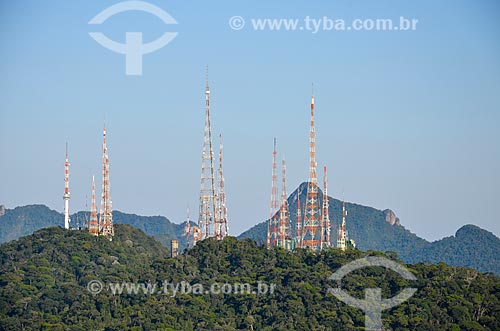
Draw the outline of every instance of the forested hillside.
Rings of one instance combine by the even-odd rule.
[[[240,240],[230,237],[221,241],[207,239],[177,258],[170,258],[168,250],[139,230],[127,225],[117,225],[114,241],[92,236],[85,232],[53,228],[38,230],[35,234],[0,245],[0,330],[255,330],[363,330],[364,316],[362,311],[346,305],[327,292],[328,288],[338,285],[326,279],[343,264],[367,255],[383,255],[374,251],[364,253],[358,250],[340,251],[332,249],[317,254],[304,250],[289,252],[280,249],[268,250],[248,239]],[[407,267],[417,277],[417,281],[406,281],[394,272],[377,267],[361,269],[346,276],[342,282],[343,289],[361,299],[366,288],[381,287],[384,297],[392,297],[407,286],[419,289],[410,300],[382,314],[385,330],[500,330],[500,278],[467,268],[453,267],[442,264],[435,265],[415,264]],[[220,294],[131,294],[113,295],[106,285],[111,282],[145,282],[160,283],[166,280],[177,284],[183,281],[208,287],[215,282],[222,284],[247,283],[257,287],[258,282],[276,285],[275,291],[264,295]],[[104,291],[92,295],[86,287],[91,280],[98,280],[104,284]]]

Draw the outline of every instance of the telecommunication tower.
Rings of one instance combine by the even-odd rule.
[[[311,99],[311,113],[310,132],[309,139],[310,145],[309,172],[305,208],[304,223],[302,235],[302,247],[317,250],[321,249],[321,242],[322,238],[321,227],[321,219],[318,194],[318,183],[316,170],[317,166],[316,159],[316,138],[314,112],[314,93]]]
[[[91,208],[89,226],[89,232],[93,235],[97,236],[99,233],[99,226],[97,214],[96,198],[95,187],[95,180],[93,175],[92,177],[92,189]]]
[[[329,216],[329,209],[328,188],[327,169],[325,164],[324,169],[324,180],[323,197],[322,220],[322,231],[323,237],[321,245],[321,248],[330,247],[331,245],[331,228]]]
[[[268,226],[268,231],[267,244],[268,248],[275,246],[277,238],[277,220],[278,200],[277,177],[276,170],[277,172],[276,159],[277,154],[276,143],[276,138],[274,138],[274,146],[272,160],[272,182],[270,204],[270,216]]]
[[[112,212],[112,203],[110,195],[109,163],[106,139],[106,126],[104,125],[103,133],[102,166],[102,189],[101,193],[100,216],[99,223],[100,233],[106,237],[111,240],[114,235],[114,230]]]
[[[199,209],[198,226],[201,232],[200,236],[202,240],[211,236],[214,219],[216,215],[216,194],[215,187],[214,164],[214,157],[212,141],[212,135],[210,117],[210,90],[207,77],[205,96],[206,103],[205,112],[205,119],[204,136],[202,156],[201,177],[201,183]]]
[[[63,197],[64,203],[64,227],[65,229],[69,229],[70,225],[70,219],[69,202],[70,198],[69,185],[69,164],[68,149],[68,145],[66,142],[66,149],[65,170],[65,178],[64,176],[65,188]]]

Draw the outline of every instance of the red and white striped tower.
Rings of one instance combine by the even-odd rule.
[[[92,193],[91,208],[89,226],[89,233],[96,236],[99,234],[99,225],[97,215],[96,197],[95,188],[95,180],[93,175],[92,178]]]
[[[202,155],[201,180],[198,226],[201,231],[200,238],[202,240],[211,236],[212,234],[212,228],[216,214],[216,195],[215,186],[214,163],[214,156],[212,142],[212,135],[210,119],[210,89],[208,83],[208,72],[207,74],[207,78],[205,94],[206,101],[205,116],[204,139]]]
[[[215,220],[214,227],[214,233],[217,239],[222,239],[228,236],[228,227],[227,208],[226,204],[225,183],[223,169],[223,152],[222,135],[220,134],[219,138],[220,138],[219,160],[218,183],[217,208],[217,216]]]
[[[314,95],[312,95],[311,102],[311,114],[310,133],[309,137],[310,141],[310,152],[309,175],[306,198],[303,233],[303,239],[302,243],[303,247],[318,250],[321,248],[321,240],[322,236],[321,231],[321,219],[318,195],[318,183],[316,170],[317,166],[316,159],[316,139],[314,115]]]
[[[301,249],[302,245],[302,219],[301,208],[300,195],[300,191],[298,191],[297,196],[298,194],[297,204],[296,223],[296,229],[297,233],[296,242],[296,247]]]
[[[66,149],[65,170],[65,175],[64,179],[65,185],[65,189],[63,197],[64,203],[64,227],[65,229],[69,229],[70,225],[70,219],[69,202],[70,198],[69,185],[69,166],[68,147],[68,143],[66,143]]]
[[[104,124],[103,135],[103,143],[102,174],[102,191],[100,209],[100,221],[99,219],[100,233],[107,237],[111,240],[114,235],[114,231],[112,213],[112,209],[110,193],[109,165],[109,161],[107,149],[106,138],[106,127]]]
[[[277,179],[276,168],[277,170],[276,159],[277,154],[276,143],[276,138],[274,138],[274,145],[272,161],[272,185],[270,203],[270,215],[268,227],[268,233],[267,244],[268,248],[276,245],[277,235],[277,219],[276,215],[278,208],[278,198]]]
[[[278,242],[277,246],[285,248],[287,247],[286,242],[287,239],[290,239],[289,215],[287,195],[286,184],[286,163],[284,158],[282,161],[282,189],[280,210],[279,217],[278,238]]]
[[[323,197],[322,220],[322,230],[323,238],[321,245],[322,248],[331,246],[331,229],[329,215],[329,207],[328,188],[327,169],[325,164],[324,169],[324,182]]]

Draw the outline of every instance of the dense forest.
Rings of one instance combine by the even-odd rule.
[[[86,232],[52,228],[40,230],[31,235],[0,245],[0,330],[243,330],[364,330],[364,312],[343,303],[327,292],[327,288],[340,286],[327,278],[346,263],[365,256],[384,256],[397,261],[395,252],[386,252],[351,250],[344,252],[332,249],[316,254],[306,250],[286,251],[279,249],[268,250],[249,239],[240,240],[230,237],[220,241],[208,239],[175,258],[171,258],[168,250],[152,238],[132,226],[117,224],[115,240],[91,236]],[[408,301],[382,314],[385,330],[500,330],[500,278],[463,267],[453,267],[443,264],[431,265],[422,263],[406,266],[418,280],[407,281],[393,271],[378,267],[363,268],[345,276],[341,285],[344,290],[356,297],[363,298],[365,288],[381,287],[384,298],[392,297],[406,287],[418,288],[416,294]],[[275,285],[275,292],[258,295],[252,294],[201,294],[178,293],[174,296],[156,293],[114,294],[106,284],[125,282],[160,283],[166,280],[178,284],[183,281],[208,287],[215,282],[222,284],[247,283],[257,287],[258,282]],[[98,280],[105,284],[102,292],[93,295],[87,288],[88,282]]]

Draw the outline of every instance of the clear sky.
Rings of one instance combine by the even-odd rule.
[[[223,133],[227,198],[231,234],[237,234],[268,217],[273,136],[278,138],[279,157],[286,155],[289,193],[307,178],[310,83],[315,82],[318,166],[329,166],[329,195],[339,198],[345,190],[346,200],[382,209],[392,208],[407,228],[430,241],[452,235],[461,226],[470,222],[500,235],[499,203],[500,191],[500,6],[499,1],[398,1],[394,0],[278,1],[176,1],[149,0],[177,19],[178,25],[165,25],[159,18],[144,12],[122,12],[98,26],[87,25],[91,18],[117,1],[62,0],[54,1],[3,1],[0,7],[0,202],[9,208],[39,202],[62,212],[65,141],[69,141],[71,170],[70,185],[72,211],[84,209],[93,173],[100,184],[102,129],[104,116],[107,123],[113,209],[144,215],[164,215],[175,222],[183,222],[188,204],[193,218],[197,219],[204,112],[205,65],[209,64],[214,136]],[[398,21],[400,16],[419,19],[416,31],[254,31],[251,18],[303,18],[307,16],[318,19],[392,18]],[[87,33],[98,31],[119,42],[125,41],[125,32],[142,32],[147,43],[169,30],[179,35],[165,47],[143,57],[143,76],[125,76],[125,57],[100,46]],[[239,32],[230,28],[227,20],[236,15],[243,17],[247,24]]]

